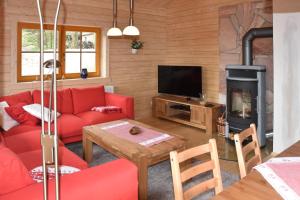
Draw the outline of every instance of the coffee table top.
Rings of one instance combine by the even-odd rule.
[[[83,128],[83,134],[85,134],[95,143],[101,146],[115,155],[119,157],[125,157],[131,160],[138,156],[138,157],[142,156],[146,156],[150,161],[149,165],[151,165],[166,159],[169,157],[169,152],[175,150],[184,150],[186,143],[186,139],[180,136],[176,135],[170,133],[145,124],[134,120],[125,119],[127,120],[119,120],[95,125],[87,126]],[[110,133],[107,131],[102,129],[103,127],[126,121],[134,125],[154,130],[160,132],[166,133],[174,137],[155,145],[148,147],[139,144],[122,138]]]

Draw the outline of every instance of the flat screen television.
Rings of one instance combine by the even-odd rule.
[[[181,96],[192,97],[199,97],[199,93],[202,93],[202,67],[200,66],[176,66],[158,65],[158,93],[161,93]]]

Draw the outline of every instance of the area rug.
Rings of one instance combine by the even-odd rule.
[[[148,200],[174,200],[172,179],[170,163],[169,161],[164,161],[154,166],[149,168],[148,173]],[[93,166],[99,165],[116,159],[117,158],[103,149],[96,145],[93,145],[93,161],[88,165]],[[222,170],[221,172],[222,174],[223,187],[225,188],[237,181],[239,178],[238,176]],[[211,173],[206,173],[192,179],[186,186],[190,187],[201,181],[211,178]],[[82,158],[82,143],[74,143],[66,145],[68,148]],[[214,194],[213,190],[208,192],[193,199],[198,200],[205,200],[210,199]]]

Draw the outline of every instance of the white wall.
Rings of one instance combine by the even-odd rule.
[[[274,13],[273,19],[274,37],[274,152],[280,152],[288,147],[300,139],[300,12],[298,13]]]

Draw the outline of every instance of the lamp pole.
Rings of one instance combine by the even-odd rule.
[[[41,89],[41,115],[42,120],[41,143],[42,147],[43,175],[43,199],[48,200],[48,185],[47,179],[48,169],[49,165],[54,165],[55,169],[55,194],[56,200],[60,199],[59,181],[59,177],[58,152],[58,144],[57,121],[57,89],[56,72],[57,64],[56,57],[57,35],[57,26],[58,18],[61,2],[61,0],[58,0],[56,12],[55,16],[54,25],[53,63],[46,61],[44,64],[44,29],[43,16],[41,7],[40,0],[36,0],[37,5],[40,24],[40,67]],[[52,65],[52,73],[50,91],[49,116],[48,114],[48,130],[46,133],[44,123],[45,123],[44,112],[44,66],[49,67]],[[50,124],[52,117],[52,96],[53,94],[54,120],[54,134],[51,133]]]
[[[53,78],[53,86],[54,112],[54,142],[55,166],[55,184],[56,190],[55,188],[56,194],[56,200],[59,200],[60,198],[59,193],[60,195],[59,188],[59,177],[58,170],[59,172],[58,159],[58,141],[57,122],[57,90],[56,71],[57,64],[56,60],[56,56],[57,36],[57,27],[59,12],[60,10],[61,0],[58,0],[57,8],[55,17],[54,30],[54,47],[53,54],[54,58],[53,73],[52,80]],[[47,119],[50,121],[51,121],[51,119]],[[51,110],[52,110],[52,108],[48,109]]]

